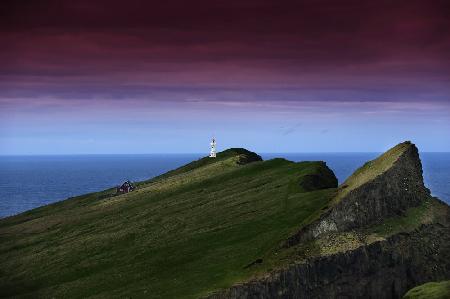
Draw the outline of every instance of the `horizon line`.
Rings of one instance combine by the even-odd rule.
[[[142,155],[187,155],[185,154],[194,155],[205,155],[205,157],[209,155],[209,153],[191,152],[172,152],[168,153],[164,152],[157,152],[153,153],[65,153],[59,154],[55,153],[35,154],[0,154],[0,157],[16,157],[49,156],[109,156]],[[382,151],[319,151],[315,152],[253,152],[260,155],[273,154],[346,154],[350,153],[357,154],[375,154],[382,153]],[[450,153],[450,151],[418,151],[421,153]]]

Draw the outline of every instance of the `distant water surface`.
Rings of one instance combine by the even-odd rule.
[[[200,158],[202,154],[154,154],[150,155],[85,155],[63,156],[0,156],[0,217],[5,217],[70,197],[113,187],[128,179],[134,181],[145,180],[173,169]],[[367,161],[372,159],[379,155],[378,153],[320,153],[314,154],[300,153],[298,154],[262,154],[264,159],[270,159],[276,157],[283,157],[292,161],[323,160],[335,173],[341,183],[355,170]],[[423,164],[425,183],[432,190],[433,194],[450,204],[450,153],[420,153]]]
[[[78,155],[56,156],[0,156],[0,217],[12,215],[37,207],[70,197],[96,191],[100,191],[120,184],[126,180],[137,181],[142,181],[166,172],[199,158],[200,154],[173,154],[167,155],[156,154],[152,155]]]

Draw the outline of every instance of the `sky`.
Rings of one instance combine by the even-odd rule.
[[[0,2],[0,155],[43,154],[208,153],[210,138],[216,136],[219,151],[231,147],[243,147],[258,152],[379,152],[405,140],[411,140],[423,151],[450,151],[450,4],[447,0],[347,1],[318,0],[276,1],[251,0],[229,1],[196,0],[138,1],[51,1],[5,0]]]

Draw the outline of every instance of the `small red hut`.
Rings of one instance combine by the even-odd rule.
[[[135,188],[131,182],[127,180],[122,185],[117,187],[117,193],[128,193],[134,190]]]

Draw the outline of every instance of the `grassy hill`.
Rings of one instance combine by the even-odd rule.
[[[373,180],[391,168],[401,155],[403,154],[412,146],[411,142],[407,141],[397,145],[373,160],[366,162],[363,166],[358,169],[349,177],[346,180],[339,189],[338,195],[336,196],[335,201],[339,201],[353,190],[354,190],[368,182]]]
[[[73,198],[0,220],[0,297],[89,297],[106,298],[115,297],[196,298],[254,276],[277,266],[283,241],[300,228],[318,217],[335,195],[337,183],[335,176],[323,162],[307,162],[295,163],[280,158],[262,162],[259,156],[243,149],[231,149],[218,154],[216,159],[204,158],[151,180],[139,183],[135,192],[116,196],[112,189]],[[255,267],[262,262],[266,267]]]
[[[441,282],[430,282],[416,287],[407,292],[403,298],[406,299],[446,299],[450,298],[450,281],[443,281]]]

